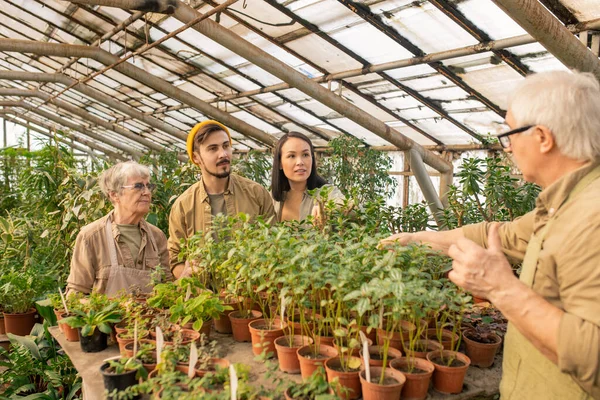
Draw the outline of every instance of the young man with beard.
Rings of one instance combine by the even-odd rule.
[[[196,125],[190,132],[187,139],[187,150],[191,161],[200,167],[202,175],[200,181],[188,188],[174,203],[170,213],[168,246],[171,270],[176,278],[188,275],[192,271],[187,262],[178,260],[180,249],[180,239],[189,237],[200,231],[207,231],[211,226],[212,218],[218,214],[233,216],[241,212],[254,216],[261,215],[267,220],[275,215],[272,200],[268,191],[258,183],[231,173],[232,145],[229,130],[222,124],[213,120],[207,120]]]

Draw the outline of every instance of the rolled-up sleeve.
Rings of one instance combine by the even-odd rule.
[[[87,294],[91,293],[96,277],[96,270],[94,266],[97,265],[96,260],[96,253],[92,247],[90,242],[86,239],[84,233],[79,233],[76,240],[71,261],[70,272],[67,282],[67,293],[74,291],[81,292]]]
[[[500,223],[499,235],[501,239],[503,250],[511,263],[517,263],[522,262],[533,230],[533,225],[535,210],[510,222]],[[488,239],[488,232],[492,222],[484,222],[475,224],[462,226],[463,233],[466,238],[487,249]]]
[[[558,365],[561,371],[569,374],[579,381],[580,385],[590,393],[594,390],[599,391],[600,385],[600,302],[598,298],[600,291],[600,223],[597,218],[588,218],[588,220],[578,225],[576,231],[569,235],[562,248],[569,250],[556,254],[557,274],[560,290],[560,296],[565,313],[560,322],[558,337]]]
[[[264,188],[261,185],[258,189],[258,193],[256,193],[257,198],[260,199],[260,209],[259,214],[262,215],[266,222],[269,218],[271,224],[276,224],[277,220],[272,198],[270,193]]]

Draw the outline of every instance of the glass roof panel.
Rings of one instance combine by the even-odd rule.
[[[361,64],[322,39],[315,34],[311,34],[287,43],[286,45],[300,54],[310,59],[311,62],[326,70],[331,73],[345,71],[351,69],[362,68]]]
[[[579,21],[587,21],[595,19],[600,18],[600,2],[596,0],[561,0],[561,3],[564,4],[567,9],[570,10]]]
[[[388,145],[392,145],[390,143],[347,118],[335,118],[328,121],[356,137],[363,140],[368,144],[373,146]]]
[[[494,40],[522,35],[527,33],[524,29],[519,26],[515,21],[494,4],[492,0],[465,0],[457,3],[457,7],[467,18],[475,23],[479,28],[485,32]]]

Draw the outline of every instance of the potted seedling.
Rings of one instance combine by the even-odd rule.
[[[317,400],[315,399],[323,400],[335,399],[339,398],[331,393],[331,387],[327,381],[324,373],[320,372],[312,375],[302,383],[293,383],[287,388],[284,394],[287,400]]]
[[[80,344],[83,352],[98,352],[106,349],[108,335],[110,335],[112,330],[111,325],[121,321],[121,315],[118,309],[118,303],[114,302],[109,304],[98,310],[91,308],[87,312],[80,310],[74,310],[75,315],[62,319],[61,323],[68,324],[71,328],[75,328],[79,330]]]
[[[0,277],[0,303],[3,309],[4,323],[6,333],[12,333],[16,335],[23,336],[30,334],[31,330],[35,324],[36,320],[36,311],[34,307],[34,300],[37,293],[35,286],[35,275],[24,272],[11,271]]]
[[[135,385],[141,379],[146,379],[148,374],[139,360],[132,358],[119,358],[116,360],[109,360],[100,367],[100,371],[103,377],[104,385],[109,395],[109,399],[117,399],[118,397],[117,393],[126,389],[131,386]],[[136,395],[135,399],[139,399],[140,397]]]

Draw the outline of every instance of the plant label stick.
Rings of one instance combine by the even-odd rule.
[[[195,373],[195,367],[198,360],[198,351],[194,341],[190,345],[190,352],[189,361],[188,376],[190,379],[194,377]]]
[[[281,298],[281,313],[280,328],[283,329],[285,310],[286,303],[284,295],[282,293]]]
[[[164,341],[164,337],[161,329],[158,325],[156,328],[156,338],[157,358],[157,365],[161,363],[161,354],[163,347]]]
[[[230,374],[230,382],[231,396],[231,400],[237,400],[238,379],[235,369],[234,365],[232,363],[229,368]]]
[[[137,353],[137,349],[138,331],[138,321],[136,318],[134,325],[134,337],[133,354],[134,359]]]
[[[370,366],[369,361],[370,355],[368,349],[369,344],[366,336],[362,331],[358,331],[362,342],[363,348],[363,359],[365,367],[366,378],[367,382],[371,382],[370,370]]]
[[[68,314],[69,312],[67,306],[66,301],[61,289],[60,290],[60,286],[58,289],[60,294],[64,309],[65,309],[65,313]]]
[[[185,299],[186,303],[190,298],[192,293],[191,290],[191,285],[188,285],[187,288]]]

